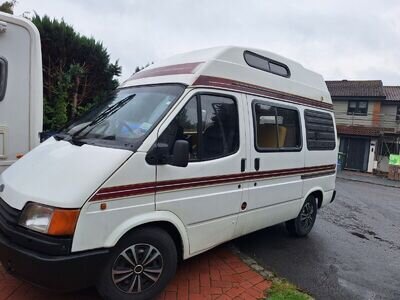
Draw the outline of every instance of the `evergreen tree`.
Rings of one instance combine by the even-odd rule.
[[[12,0],[10,1],[6,1],[1,4],[0,5],[0,11],[3,12],[11,14],[13,14],[13,10],[16,3],[16,0]]]
[[[40,17],[36,15],[31,19],[40,32],[42,47],[43,79],[44,91],[44,130],[57,130],[67,122],[76,117],[107,98],[119,84],[113,77],[120,75],[121,71],[118,61],[111,63],[109,54],[103,44],[94,39],[83,36],[76,32],[73,28],[62,20],[51,19],[47,16]]]

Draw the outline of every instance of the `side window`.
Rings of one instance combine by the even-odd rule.
[[[170,153],[176,140],[188,140],[190,147],[190,161],[195,161],[208,160],[229,155],[237,151],[239,147],[239,133],[238,114],[236,102],[232,98],[205,94],[192,97],[159,138],[159,142],[166,143],[169,145]]]
[[[323,112],[306,109],[304,113],[305,119],[306,132],[307,142],[307,147],[309,151],[318,150],[333,150],[336,145],[336,140],[335,136],[333,119],[331,114]]]
[[[210,159],[231,154],[237,151],[239,144],[239,130],[237,106],[233,99],[219,96],[209,95],[200,95],[202,122],[201,126],[202,138],[202,159]]]
[[[173,147],[176,140],[187,140],[189,143],[189,156],[190,160],[197,160],[198,158],[199,135],[198,134],[198,107],[197,98],[193,96],[189,101],[169,125],[160,137],[158,142],[165,143],[168,145],[169,151],[171,155]]]
[[[275,74],[281,76],[289,78],[290,76],[290,71],[287,65],[286,65],[282,63],[249,51],[245,51],[244,54],[244,59],[247,64],[252,67],[263,71]]]
[[[280,107],[277,107],[266,104],[256,102],[253,106],[253,117],[255,124],[255,138],[256,136],[255,146],[258,151],[280,151],[297,150],[301,149],[301,136],[300,129],[299,114],[297,110]]]
[[[349,114],[362,115],[366,116],[368,112],[368,102],[366,101],[349,101],[348,104],[348,109],[347,113]]]
[[[1,57],[0,58],[0,102],[4,99],[7,85],[7,75],[8,77],[7,61],[5,58]]]

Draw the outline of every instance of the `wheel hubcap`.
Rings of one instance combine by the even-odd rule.
[[[158,281],[163,269],[163,261],[162,256],[158,249],[151,245],[147,244],[136,244],[127,248],[121,252],[115,261],[112,270],[112,278],[113,282],[117,287],[120,290],[125,293],[140,293],[150,288]]]
[[[309,229],[313,224],[314,216],[314,208],[311,203],[307,202],[304,206],[301,212],[300,216],[300,220],[301,224],[304,229]]]
[[[136,265],[133,270],[135,274],[140,274],[142,273],[144,269],[142,265]]]

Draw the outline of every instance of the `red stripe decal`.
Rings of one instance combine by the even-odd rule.
[[[299,104],[331,110],[333,110],[333,104],[327,103],[313,99],[300,96],[279,91],[256,85],[234,80],[224,78],[209,76],[205,76],[201,75],[193,84],[195,86],[209,86],[223,88],[232,90],[241,91],[248,93],[261,95],[276,98],[288,102]]]
[[[164,76],[169,75],[189,74],[193,74],[197,66],[198,66],[203,63],[201,62],[196,62],[192,63],[189,63],[172,65],[145,70],[139,72],[133,75],[130,79],[130,80],[134,79],[138,79],[150,77]]]
[[[241,173],[218,176],[201,177],[173,180],[165,180],[167,181],[140,183],[136,184],[102,188],[98,191],[90,201],[96,201],[113,199],[125,197],[142,195],[165,191],[177,190],[196,187],[230,183],[246,180],[261,179],[291,175],[302,175],[324,171],[335,170],[336,165],[325,165],[321,166],[302,168],[288,169],[245,173]]]

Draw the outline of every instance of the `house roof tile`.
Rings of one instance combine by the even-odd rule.
[[[383,88],[386,96],[386,101],[400,101],[400,86],[384,86]]]
[[[338,81],[326,81],[327,86],[332,97],[385,97],[384,89],[383,88],[383,84],[381,80],[366,80],[362,81],[348,80],[342,80]]]

